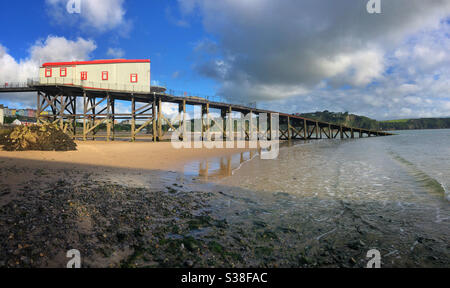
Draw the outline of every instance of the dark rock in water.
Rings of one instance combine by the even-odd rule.
[[[29,150],[44,151],[69,151],[76,150],[76,145],[72,138],[68,135],[55,124],[44,124],[46,125],[24,126],[19,126],[15,128],[6,135],[2,141],[4,145],[3,149],[7,151],[25,151]]]

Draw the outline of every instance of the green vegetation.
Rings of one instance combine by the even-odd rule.
[[[450,129],[450,118],[423,118],[421,119],[407,119],[397,120],[385,121],[379,122],[383,130],[401,130],[424,129]]]
[[[379,122],[373,119],[367,117],[350,114],[347,112],[344,113],[340,112],[336,113],[334,112],[324,111],[322,112],[309,113],[299,114],[303,117],[312,119],[331,123],[345,126],[361,128],[373,130],[381,130]]]
[[[316,120],[352,127],[354,127],[375,130],[402,130],[425,129],[450,129],[450,118],[433,118],[411,119],[404,119],[384,121],[379,121],[362,116],[347,113],[323,111],[323,112],[308,113],[300,114],[300,116]]]

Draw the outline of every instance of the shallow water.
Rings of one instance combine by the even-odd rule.
[[[230,156],[219,157],[188,163],[184,168],[184,174],[204,180],[212,180],[254,190],[272,192],[283,192],[306,196],[312,196],[324,198],[339,198],[355,200],[398,201],[426,202],[442,198],[450,201],[450,130],[419,130],[415,131],[397,131],[398,136],[347,140],[336,140],[300,141],[282,145],[279,158],[275,160],[260,160],[256,152],[246,152]]]
[[[218,158],[192,163],[185,167],[186,174],[202,180],[214,181],[210,189],[223,192],[226,198],[217,202],[217,213],[231,222],[251,226],[254,221],[263,221],[272,227],[294,227],[301,233],[288,241],[292,245],[304,245],[322,250],[323,241],[333,241],[336,253],[347,253],[348,240],[362,240],[367,246],[360,251],[360,258],[369,247],[380,249],[389,259],[391,266],[427,266],[440,267],[449,265],[450,219],[450,130],[426,130],[422,131],[397,131],[397,136],[344,140],[326,140],[293,142],[281,147],[279,158],[275,160],[262,160],[249,153],[242,158],[240,154],[229,158]]]

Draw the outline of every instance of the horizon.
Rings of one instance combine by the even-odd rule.
[[[90,61],[98,59],[151,59],[151,82],[174,90],[220,97],[227,100],[248,103],[256,102],[260,109],[266,108],[287,113],[313,113],[312,111],[343,111],[381,121],[391,120],[450,117],[450,2],[396,1],[381,1],[381,14],[366,12],[367,0],[356,1],[282,1],[275,3],[268,1],[254,1],[247,3],[227,1],[212,5],[207,0],[185,0],[158,2],[120,0],[88,2],[81,1],[81,13],[69,13],[66,6],[68,0],[40,0],[24,5],[19,2],[9,3],[10,8],[0,21],[7,29],[0,40],[0,83],[25,81],[38,76],[36,71],[44,62],[79,61]],[[0,103],[6,106],[21,109],[36,106],[34,93],[0,94]],[[171,115],[176,112],[176,108],[165,104],[164,114]],[[119,104],[118,111],[127,111],[128,107]],[[152,11],[152,17],[148,17],[148,11]]]

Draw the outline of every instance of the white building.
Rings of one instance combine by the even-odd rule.
[[[150,60],[132,60],[117,59],[113,60],[78,61],[74,62],[66,62],[44,63],[40,69],[40,84],[48,85],[57,84],[80,86],[89,89],[98,89],[143,92],[150,92]]]

